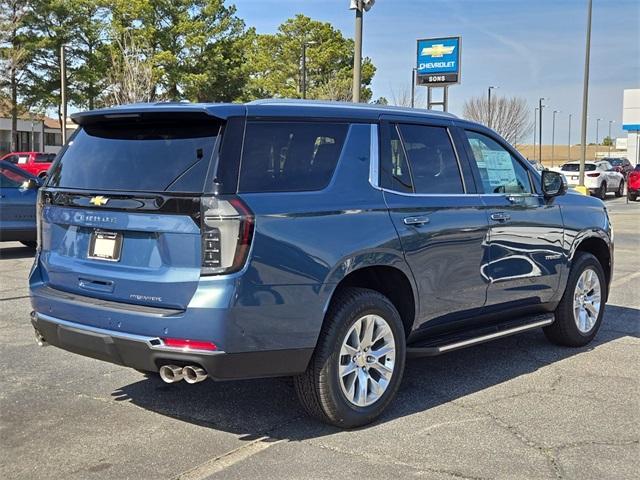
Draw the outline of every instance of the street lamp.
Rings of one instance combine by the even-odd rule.
[[[537,126],[537,117],[538,107],[535,107],[534,112],[534,122],[533,143],[533,151],[532,158],[534,158],[535,160],[536,154],[536,146]]]
[[[491,128],[492,121],[491,112],[491,91],[492,89],[496,89],[499,87],[493,86],[489,86],[488,89],[488,127]]]
[[[599,147],[599,123],[602,119],[601,118],[597,118],[596,121],[596,137],[595,146],[596,146],[595,150],[595,154],[594,159],[598,159],[597,158]]]
[[[571,126],[572,114],[569,114],[568,119],[568,146],[567,161],[570,162],[571,160]]]
[[[352,99],[354,103],[360,103],[361,77],[362,51],[362,39],[363,17],[363,13],[370,10],[374,4],[376,0],[350,0],[350,9],[356,11],[355,22],[355,43],[354,54],[353,77],[353,86]]]
[[[415,66],[412,70],[411,92],[411,108],[415,108],[415,85],[416,81],[417,69]]]
[[[539,101],[539,133],[538,131],[539,137],[539,161],[542,165],[542,127],[543,109],[545,106],[542,102],[546,99],[540,96]]]
[[[552,123],[552,137],[551,158],[551,164],[552,168],[554,166],[555,152],[555,124],[556,114],[561,112],[557,110],[553,110]]]
[[[616,123],[615,121],[611,120],[609,120],[608,125],[608,139],[609,137],[608,153],[609,157],[611,153],[611,149],[613,141],[613,140],[611,136],[611,129],[612,123]]]
[[[302,89],[301,87],[302,93],[302,99],[306,99],[307,80],[306,57],[306,50],[308,46],[316,45],[318,43],[315,41],[304,41],[302,44]]]

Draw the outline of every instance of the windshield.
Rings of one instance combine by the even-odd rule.
[[[85,126],[77,132],[59,162],[55,164],[50,174],[48,186],[88,190],[161,191],[202,192],[219,125],[215,123],[183,122],[179,124],[172,123],[126,124],[108,125],[102,124]]]
[[[608,159],[609,163],[614,166],[622,166],[623,164],[623,160],[621,159]]]
[[[580,168],[580,165],[576,163],[572,163],[570,164],[566,164],[562,166],[561,170],[567,172],[578,172]],[[596,170],[596,168],[595,164],[591,164],[587,163],[586,165],[585,163],[585,171],[592,171]]]

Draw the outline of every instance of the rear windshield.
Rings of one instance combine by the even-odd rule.
[[[247,123],[241,166],[239,187],[241,192],[272,192],[320,190],[327,186],[332,177],[342,150],[349,124],[322,122],[280,122],[252,121]]]
[[[212,155],[219,126],[214,123],[191,123],[182,121],[171,124],[165,123],[90,125],[79,130],[58,163],[54,166],[49,178],[48,186],[74,189],[159,192],[163,191],[202,192],[209,162]]]
[[[603,159],[609,161],[610,164],[614,166],[622,166],[624,163],[625,162],[621,159]]]
[[[567,164],[563,165],[561,170],[563,171],[570,172],[578,172],[580,168],[580,164]],[[596,168],[595,164],[585,164],[585,171],[592,171],[596,170]]]

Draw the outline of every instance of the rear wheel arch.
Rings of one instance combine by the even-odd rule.
[[[363,267],[352,271],[342,278],[335,286],[330,296],[326,311],[330,310],[331,303],[338,297],[340,292],[348,288],[362,288],[377,291],[389,299],[400,315],[405,329],[405,333],[408,337],[413,327],[418,309],[416,290],[408,274],[399,268],[386,265],[376,265]]]

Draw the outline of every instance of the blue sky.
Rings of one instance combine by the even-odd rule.
[[[551,143],[551,110],[561,110],[556,119],[556,142],[567,142],[567,115],[572,112],[572,144],[579,141],[579,117],[581,109],[586,13],[586,0],[377,0],[375,5],[365,16],[363,54],[372,58],[378,69],[373,83],[374,97],[384,96],[390,99],[409,90],[417,38],[462,35],[462,84],[450,88],[450,112],[460,114],[464,100],[475,95],[485,95],[488,85],[498,85],[497,95],[520,95],[530,103],[532,112],[539,96],[548,98],[544,120],[543,143]],[[600,118],[600,139],[607,134],[608,120],[614,120],[612,136],[621,135],[622,93],[623,88],[640,88],[640,0],[594,0],[592,35],[590,94],[589,101],[589,140],[595,140],[596,118]],[[346,36],[352,37],[354,28],[353,12],[348,10],[349,0],[227,0],[237,6],[239,16],[261,33],[272,33],[286,19],[298,13],[302,13],[315,19],[330,22]],[[424,88],[418,88],[425,99]]]

